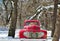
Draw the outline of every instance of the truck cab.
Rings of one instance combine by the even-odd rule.
[[[40,29],[40,22],[37,20],[25,20],[24,23],[24,28],[19,31],[19,38],[22,39],[20,38],[32,39],[46,39],[47,37],[47,31],[45,30]]]

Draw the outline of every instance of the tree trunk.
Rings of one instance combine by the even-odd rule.
[[[10,17],[8,18],[8,22],[9,22],[12,16],[13,10],[13,8],[11,0],[9,0],[11,4],[11,8]]]
[[[10,27],[9,31],[8,36],[12,36],[14,39],[15,33],[16,26],[17,18],[17,4],[18,0],[15,0],[14,3],[14,13],[12,14]]]
[[[51,41],[59,41],[59,38],[60,34],[59,36],[60,32],[60,16],[59,14],[57,18],[56,27],[55,32],[53,36],[53,40]]]
[[[22,21],[22,16],[21,18],[22,12],[22,2],[24,1],[21,1],[20,4],[21,5],[20,8],[19,20],[20,24],[19,22],[20,28],[21,30],[22,26],[21,28],[22,25],[21,23]]]
[[[47,21],[48,16],[47,18],[47,13],[48,12],[44,11],[44,25],[46,30],[47,30],[48,24],[47,25],[48,19]]]
[[[57,13],[58,1],[59,0],[54,0],[54,11],[52,21],[52,29],[53,27],[51,37],[53,37],[55,29],[56,19]]]

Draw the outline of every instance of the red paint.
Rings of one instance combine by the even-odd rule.
[[[44,34],[42,37],[38,38],[38,39],[42,38],[40,39],[46,39],[47,37],[47,31],[45,30],[41,30],[40,27],[40,22],[37,20],[25,20],[24,23],[24,29],[21,29],[19,32],[19,38],[28,38],[29,40],[29,37],[24,36],[23,33],[27,31],[28,32],[34,32],[32,33],[39,32],[43,32]],[[37,22],[38,24],[39,25],[34,25],[30,26],[25,24],[28,22]]]

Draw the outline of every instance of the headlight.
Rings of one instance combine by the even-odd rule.
[[[38,34],[38,38],[43,36],[45,34],[43,32],[39,32]]]
[[[30,36],[29,32],[24,32],[24,36],[29,37],[30,37]]]

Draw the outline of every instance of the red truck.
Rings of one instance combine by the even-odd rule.
[[[19,38],[22,39],[20,38],[32,39],[46,39],[47,37],[47,31],[45,30],[40,29],[40,22],[37,20],[25,20],[24,23],[24,28],[19,31]]]

